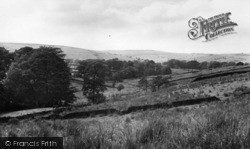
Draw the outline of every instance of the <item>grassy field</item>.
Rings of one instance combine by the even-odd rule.
[[[142,90],[137,86],[138,84],[139,79],[126,79],[122,82],[116,83],[115,87],[107,87],[107,90],[105,90],[104,94],[106,98],[107,101],[114,101],[118,98],[123,98],[127,96],[125,95],[137,93],[139,92],[143,92],[143,90]],[[78,91],[75,94],[75,96],[77,97],[77,101],[72,105],[84,105],[88,103],[88,102],[87,98],[83,95],[81,90],[82,86],[82,84],[78,82],[73,82],[72,81],[71,86],[75,87]],[[124,87],[124,89],[120,91],[117,90],[117,86],[120,85],[121,83]],[[106,86],[107,85],[111,86],[112,83],[110,82],[106,82]]]
[[[126,94],[122,94],[121,96],[116,96],[112,98],[114,100],[109,100],[108,102],[97,105],[93,105],[82,108],[74,108],[70,113],[93,110],[104,109],[115,109],[123,111],[133,106],[153,105],[156,104],[163,103],[186,100],[212,97],[216,97],[222,100],[228,100],[238,96],[246,92],[250,92],[250,73],[243,73],[239,74],[236,74],[219,77],[211,78],[186,84],[186,80],[176,82],[179,84],[167,88],[163,87],[156,92],[147,91],[149,92],[143,92],[139,91],[135,92],[135,89],[132,88],[131,92]],[[68,113],[65,110],[64,113]]]
[[[130,80],[126,80],[123,82],[125,89],[119,92],[114,88],[109,88],[104,94],[111,99],[104,103],[97,105],[83,106],[85,107],[78,106],[51,112],[58,115],[74,115],[66,119],[55,118],[45,119],[40,116],[34,116],[23,119],[13,118],[0,123],[0,136],[5,137],[64,137],[64,149],[108,149],[170,149],[180,149],[184,148],[191,149],[199,149],[203,148],[222,149],[250,148],[250,72],[243,73],[236,73],[208,78],[195,81],[195,79],[190,79],[186,76],[195,76],[198,74],[183,74],[183,76],[171,77],[175,80],[176,85],[169,87],[164,86],[156,92],[135,90],[138,79]],[[158,104],[169,103],[176,101],[182,101],[190,99],[212,97],[212,95],[222,100],[208,103],[208,102],[192,105],[187,105],[171,108],[148,109],[122,114],[113,113],[109,114],[99,114],[92,116],[86,117],[79,115],[83,111],[91,111],[103,109],[116,109],[123,111],[134,106],[142,106]],[[207,70],[204,74],[210,74]],[[182,80],[183,77],[189,79]],[[81,85],[77,85],[79,90]],[[78,112],[78,116],[73,116]],[[175,78],[181,78],[179,81]],[[213,70],[211,73],[217,71]]]
[[[163,109],[133,113],[122,116],[109,116],[93,118],[83,119],[57,120],[50,120],[30,119],[19,121],[16,119],[12,119],[7,123],[2,123],[0,126],[0,136],[11,137],[51,137],[58,136],[64,138],[64,148],[85,149],[100,148],[104,149],[109,148],[115,148],[134,149],[138,148],[142,149],[146,148],[150,149],[183,148],[214,148],[218,149],[231,148],[250,148],[250,95],[244,97],[236,98],[226,101],[217,102],[210,104],[203,104],[194,106],[174,108],[169,110]]]
[[[140,90],[137,86],[138,79],[125,80],[121,83],[125,86],[125,90],[119,91],[115,88],[110,88],[104,93],[107,98],[107,102],[96,105],[92,105],[86,106],[88,100],[82,95],[81,88],[81,84],[72,82],[72,85],[77,87],[79,98],[76,103],[74,103],[72,107],[68,109],[59,110],[59,112],[52,112],[48,115],[46,117],[53,115],[57,117],[65,116],[70,115],[75,116],[74,113],[78,113],[77,115],[83,114],[87,112],[94,112],[98,110],[106,110],[106,113],[111,113],[107,111],[113,109],[118,110],[118,113],[127,111],[131,108],[141,106],[144,110],[143,106],[151,106],[162,104],[170,104],[176,101],[183,101],[193,99],[203,99],[212,97],[216,97],[221,100],[229,100],[242,94],[246,92],[250,92],[250,73],[229,74],[224,76],[214,77],[192,82],[195,79],[190,79],[186,76],[192,77],[197,75],[197,73],[192,73],[188,74],[184,73],[181,77],[178,74],[177,77],[172,77],[175,81],[170,88],[164,86],[156,92],[151,92],[150,90],[147,92]],[[7,117],[5,116],[15,117],[20,115],[24,115],[26,111],[16,114],[16,112],[1,115],[0,117]],[[205,74],[209,74],[209,70],[202,73]],[[28,110],[25,114],[32,114]],[[219,71],[212,70],[213,73]],[[181,78],[180,80],[176,80],[176,78]],[[184,77],[188,78],[183,80]],[[232,71],[232,69],[229,70]]]

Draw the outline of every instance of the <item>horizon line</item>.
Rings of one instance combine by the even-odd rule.
[[[36,45],[53,46],[61,46],[65,47],[76,48],[85,50],[100,51],[108,51],[106,52],[111,51],[153,51],[169,53],[178,54],[198,54],[215,55],[226,55],[237,54],[241,54],[250,55],[250,53],[246,53],[242,52],[238,53],[230,53],[232,52],[228,53],[196,53],[188,52],[190,53],[185,52],[179,53],[181,52],[171,52],[163,50],[147,49],[121,49],[117,50],[111,49],[112,50],[107,49],[99,50],[92,49],[79,47],[73,46],[64,45],[52,44],[35,43],[18,42],[0,42],[0,43],[7,44],[21,44],[26,45],[24,44]]]

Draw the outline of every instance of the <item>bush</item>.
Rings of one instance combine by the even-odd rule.
[[[120,91],[125,88],[124,85],[120,84],[119,84],[117,88],[118,91]]]

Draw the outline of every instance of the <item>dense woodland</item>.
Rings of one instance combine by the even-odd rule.
[[[163,85],[167,83],[169,78],[164,76],[172,73],[171,68],[191,70],[190,69],[200,70],[204,69],[217,68],[227,66],[242,65],[245,63],[225,62],[197,62],[196,60],[188,61],[182,61],[173,59],[163,63],[157,63],[152,60],[136,61],[123,61],[118,59],[104,60],[81,60],[83,61],[66,60],[62,50],[58,48],[46,47],[42,47],[35,49],[28,47],[21,48],[12,53],[0,46],[0,111],[24,109],[27,108],[61,106],[69,105],[75,101],[74,88],[70,86],[72,77],[77,77],[83,79],[82,89],[83,95],[87,97],[90,103],[100,103],[105,101],[105,97],[103,93],[107,88],[106,81],[112,82],[112,87],[115,87],[118,82],[121,82],[125,79],[141,78],[140,79],[137,85],[147,91],[149,87],[153,92],[159,89]],[[124,88],[124,86],[120,85],[116,89],[120,90]],[[73,63],[75,67],[73,74],[71,67]],[[155,76],[150,80],[146,79],[149,76]]]

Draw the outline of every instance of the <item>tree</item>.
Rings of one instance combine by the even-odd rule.
[[[228,61],[227,66],[235,66],[237,64],[234,62],[229,62]]]
[[[8,74],[5,82],[5,86],[9,89],[13,91],[14,95],[14,102],[19,104],[26,105],[30,107],[41,107],[67,105],[71,103],[75,100],[74,92],[74,88],[70,87],[70,81],[71,77],[70,70],[65,61],[63,56],[65,56],[59,48],[47,47],[41,47],[37,49],[33,49],[29,47],[25,47],[15,52],[15,58],[7,74]]]
[[[182,61],[174,59],[170,59],[172,60],[167,60],[169,61],[162,63],[165,65],[171,68],[175,68],[180,69],[180,68],[185,69],[187,68],[187,62],[186,61]]]
[[[4,87],[1,83],[0,85],[0,111],[4,111],[6,106],[6,104],[7,106],[10,101]]]
[[[0,47],[0,111],[4,111],[4,110],[8,109],[8,106],[11,101],[11,98],[9,92],[5,87],[3,84],[4,79],[6,78],[6,74],[13,59],[13,54],[11,53],[3,47]]]
[[[216,61],[211,61],[208,66],[208,68],[217,68],[221,67],[221,63]]]
[[[163,75],[172,74],[172,72],[170,68],[171,67],[164,66],[163,68],[162,66],[161,74]]]
[[[137,77],[137,73],[138,74],[136,69],[132,66],[128,66],[128,67],[122,70],[121,72],[122,78],[126,79],[135,78]]]
[[[139,87],[144,88],[142,89],[146,90],[147,93],[147,90],[149,83],[145,76],[143,76],[138,82]]]
[[[199,66],[199,67],[201,70],[209,68],[208,67],[208,62],[204,61],[205,62],[201,62]]]
[[[110,69],[110,70],[114,71],[118,71],[122,69],[123,67],[123,61],[119,60],[116,58],[115,59],[111,59],[106,61],[107,64]]]
[[[134,66],[134,62],[133,61],[129,61],[125,63],[125,67],[129,67],[129,66],[133,67]]]
[[[187,64],[188,69],[199,69],[199,67],[200,63],[197,61],[195,60],[191,60],[193,61],[188,61]]]
[[[168,78],[167,77],[157,76],[158,77],[154,77],[150,83],[151,88],[152,92],[155,92],[157,87],[158,91],[160,87],[164,84],[168,83]]]
[[[17,63],[18,60],[20,62],[24,60],[28,59],[28,57],[30,57],[34,51],[35,50],[31,47],[25,47],[21,48],[19,50],[15,50],[14,55],[14,59]]]
[[[83,79],[83,84],[82,88],[83,94],[84,95],[88,98],[90,102],[95,103],[100,103],[105,101],[105,97],[104,97],[103,93],[106,89],[105,84],[106,77],[110,75],[110,72],[108,66],[104,61],[105,60],[85,60],[87,61],[82,61],[80,62],[78,67],[78,71]]]
[[[135,64],[134,64],[136,69],[138,73],[138,76],[141,77],[145,75],[145,64],[143,62],[137,61],[136,60]]]
[[[169,61],[162,63],[165,65],[171,68],[175,68],[175,59],[170,59],[172,60],[167,60]]]
[[[152,60],[146,60],[145,63],[146,68],[145,69],[145,73],[147,76],[151,75],[155,75],[156,73],[155,74],[156,70],[156,65],[154,61]]]
[[[243,62],[239,62],[235,65],[238,66],[243,66],[245,64]]]
[[[154,78],[153,77],[152,84],[151,85],[155,87],[153,88],[157,87],[158,91],[162,83],[162,76],[158,76]]]
[[[11,63],[13,59],[13,54],[9,53],[9,51],[2,47],[0,47],[0,82],[6,77],[6,73],[8,70]]]
[[[161,64],[162,63],[156,63],[155,66],[155,73],[154,71],[155,74],[153,75],[158,75],[162,74],[162,70],[163,68]]]

